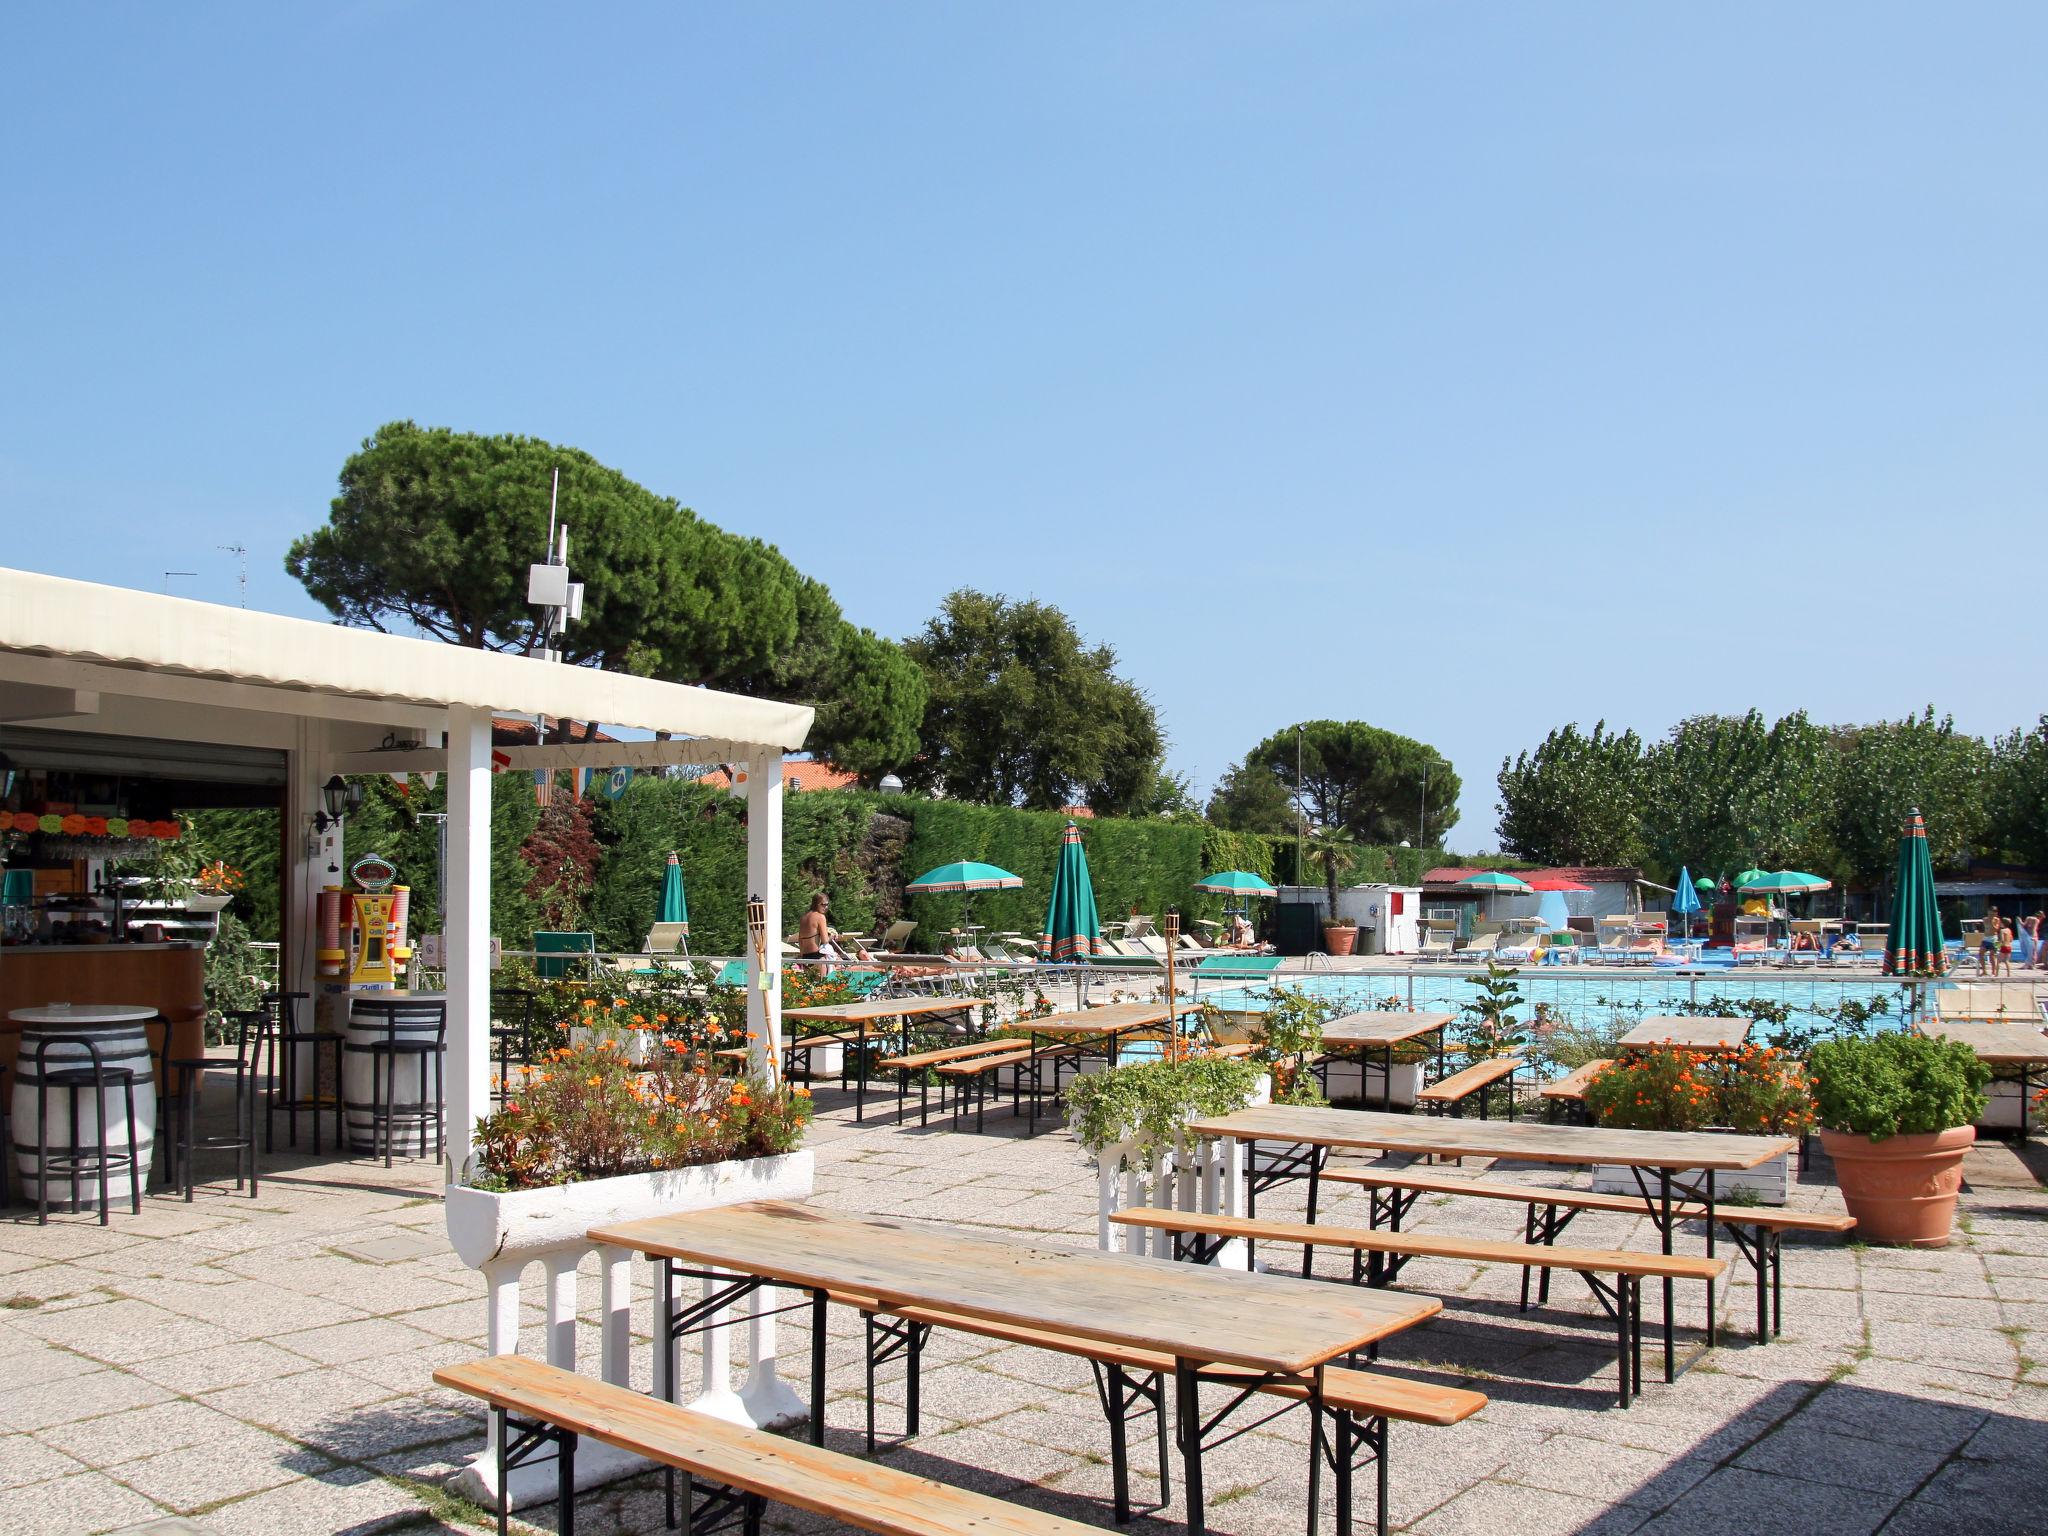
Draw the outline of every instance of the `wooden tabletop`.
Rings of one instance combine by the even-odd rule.
[[[1491,1157],[1560,1164],[1612,1163],[1645,1168],[1703,1168],[1724,1171],[1752,1168],[1797,1145],[1790,1137],[1610,1129],[1524,1122],[1492,1121],[1268,1104],[1189,1124],[1195,1135],[1310,1144],[1400,1153]]]
[[[1447,1013],[1361,1012],[1326,1021],[1321,1029],[1325,1046],[1366,1047],[1390,1046],[1442,1030],[1453,1021],[1454,1015]]]
[[[977,997],[908,997],[888,999],[868,999],[838,1004],[783,1009],[783,1019],[837,1023],[863,1023],[871,1021],[957,1011],[985,1005],[989,1000]]]
[[[1959,1041],[1968,1045],[1980,1060],[1989,1064],[2024,1064],[2048,1061],[2048,1038],[2037,1028],[2021,1022],[1984,1022],[1944,1018],[1922,1021],[1921,1029],[1929,1035]]]
[[[1652,1016],[1643,1019],[1620,1039],[1620,1046],[1629,1049],[1652,1049],[1663,1046],[1686,1051],[1708,1051],[1729,1049],[1743,1045],[1753,1021],[1736,1017]]]
[[[1026,1242],[924,1222],[849,1214],[802,1203],[767,1201],[639,1220],[591,1230],[590,1241],[713,1266],[785,1284],[857,1293],[893,1306],[919,1306],[1169,1354],[1185,1360],[1234,1364],[1294,1375],[1422,1321],[1442,1309],[1437,1297],[1363,1289],[1123,1254]]]
[[[1164,1003],[1126,1002],[1072,1012],[1033,1017],[1019,1017],[1014,1026],[1036,1034],[1108,1034],[1154,1025],[1163,1025],[1170,1015]]]

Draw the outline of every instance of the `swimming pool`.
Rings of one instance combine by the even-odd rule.
[[[1539,1002],[1569,1024],[1596,1030],[1627,1027],[1643,1016],[1682,1012],[1723,999],[1731,1016],[1745,1013],[1742,1004],[1754,998],[1786,1006],[1788,1027],[1811,1029],[1828,1025],[1846,1002],[1883,1010],[1873,1027],[1900,1027],[1912,1015],[1916,985],[1885,978],[1762,975],[1748,970],[1718,969],[1701,975],[1647,971],[1599,975],[1548,976],[1540,970],[1521,970],[1517,977],[1525,1022]],[[1391,1006],[1399,1010],[1455,1012],[1477,996],[1477,989],[1461,971],[1437,973],[1360,973],[1282,977],[1280,984],[1332,1002],[1342,1014]],[[1260,1012],[1272,987],[1262,985],[1201,992],[1200,1000],[1229,1012]]]

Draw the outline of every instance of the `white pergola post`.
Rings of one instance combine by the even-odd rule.
[[[780,943],[782,934],[782,755],[776,748],[747,755],[747,895],[760,898],[765,907],[767,985],[762,982],[763,959],[749,942],[747,956],[747,1019],[750,1071],[771,1082],[777,1079],[781,1063]]]
[[[489,1108],[490,1022],[490,932],[491,712],[474,705],[449,708],[448,798],[445,935],[448,1017],[446,1088],[448,1183],[456,1183],[472,1154],[475,1119]]]

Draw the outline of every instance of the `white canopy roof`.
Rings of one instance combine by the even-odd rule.
[[[430,707],[467,706],[522,715],[545,715],[786,750],[800,747],[814,719],[809,706],[748,698],[707,689],[21,571],[0,567],[0,675],[9,652],[148,674],[168,674],[309,695]],[[131,692],[147,696],[151,686],[139,675]]]

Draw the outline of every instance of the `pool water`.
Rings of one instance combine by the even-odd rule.
[[[1698,975],[1634,972],[1605,976],[1546,976],[1539,970],[1521,970],[1516,979],[1523,1000],[1517,1016],[1526,1021],[1538,1002],[1568,1023],[1590,1029],[1627,1028],[1640,1017],[1676,1013],[1723,998],[1737,1015],[1744,999],[1764,999],[1790,1007],[1789,1027],[1819,1027],[1832,1022],[1826,1012],[1852,1000],[1873,1008],[1882,998],[1889,1012],[1875,1027],[1900,1027],[1911,1014],[1915,987],[1886,978],[1853,979],[1771,976],[1721,969]],[[1478,996],[1478,988],[1462,973],[1450,969],[1440,974],[1353,974],[1288,977],[1282,984],[1333,1003],[1341,1014],[1386,1007],[1389,998],[1399,1010],[1455,1012]],[[1263,985],[1200,993],[1201,1001],[1229,1012],[1263,1010],[1271,988]]]

